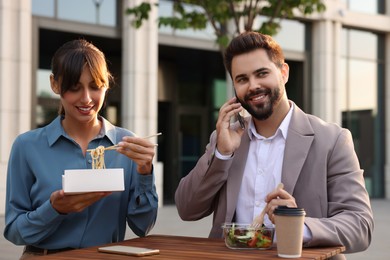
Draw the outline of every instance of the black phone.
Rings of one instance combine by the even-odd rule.
[[[239,122],[241,128],[244,129],[245,129],[245,122],[243,118],[240,114],[241,113],[236,113],[236,117]],[[236,103],[240,103],[236,94],[236,93],[235,89],[234,92],[236,99]]]
[[[236,114],[237,120],[238,120],[240,125],[242,129],[245,129],[245,123],[243,117],[238,113]]]

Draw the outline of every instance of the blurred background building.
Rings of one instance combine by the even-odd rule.
[[[158,28],[156,20],[159,15],[168,16],[172,11],[172,1],[160,0],[158,9],[151,12],[151,19],[139,29],[133,28],[124,10],[141,2],[141,0],[0,0],[0,214],[4,213],[7,162],[13,141],[18,134],[48,124],[57,114],[60,99],[51,91],[49,81],[51,57],[56,49],[68,40],[82,38],[91,41],[105,53],[111,70],[116,79],[116,84],[109,95],[103,115],[113,123],[132,130],[139,135],[147,135],[158,132],[164,133],[158,139],[156,166],[158,191],[163,203],[172,205],[175,189],[180,179],[188,173],[204,150],[210,133],[214,129],[219,108],[232,93],[231,83],[227,81],[221,53],[215,43],[212,29],[203,31],[176,31],[169,28]],[[327,10],[323,13],[304,18],[282,21],[282,31],[275,37],[284,50],[287,62],[290,66],[290,77],[286,87],[288,96],[306,112],[314,114],[327,121],[336,123],[351,130],[361,166],[364,170],[367,188],[372,198],[390,198],[388,133],[390,127],[388,93],[390,86],[390,0],[324,0]]]

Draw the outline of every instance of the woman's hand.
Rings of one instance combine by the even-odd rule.
[[[148,140],[140,137],[135,137],[125,136],[122,140],[118,145],[119,147],[116,151],[122,154],[133,160],[137,165],[137,171],[141,174],[151,174],[152,170],[152,166],[153,160],[155,153],[155,145]]]
[[[59,190],[52,193],[50,197],[50,202],[52,206],[55,210],[61,214],[66,214],[74,212],[80,212],[91,205],[103,198],[111,194],[111,192],[94,192],[78,194],[66,195],[63,190]]]

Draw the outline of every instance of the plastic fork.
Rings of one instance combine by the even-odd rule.
[[[264,218],[266,210],[267,205],[265,205],[265,206],[259,215],[254,218],[252,222],[251,227],[258,229],[262,227],[264,220]],[[283,183],[279,183],[277,187],[277,189],[283,189],[284,187]]]

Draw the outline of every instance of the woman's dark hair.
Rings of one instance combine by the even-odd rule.
[[[278,68],[282,67],[284,61],[284,57],[283,52],[279,44],[270,36],[262,34],[258,32],[253,32],[251,31],[242,33],[233,39],[225,50],[224,57],[225,68],[229,73],[232,77],[231,71],[232,61],[235,56],[239,55],[253,51],[257,49],[264,49],[270,59]]]
[[[107,67],[107,64],[104,53],[91,43],[83,39],[79,39],[70,41],[62,45],[55,53],[52,59],[51,64],[52,73],[55,80],[60,83],[60,94],[61,96],[73,86],[78,83],[84,66],[88,67],[93,78],[97,86],[109,88],[113,78]],[[63,114],[63,109],[60,107],[60,114]]]

